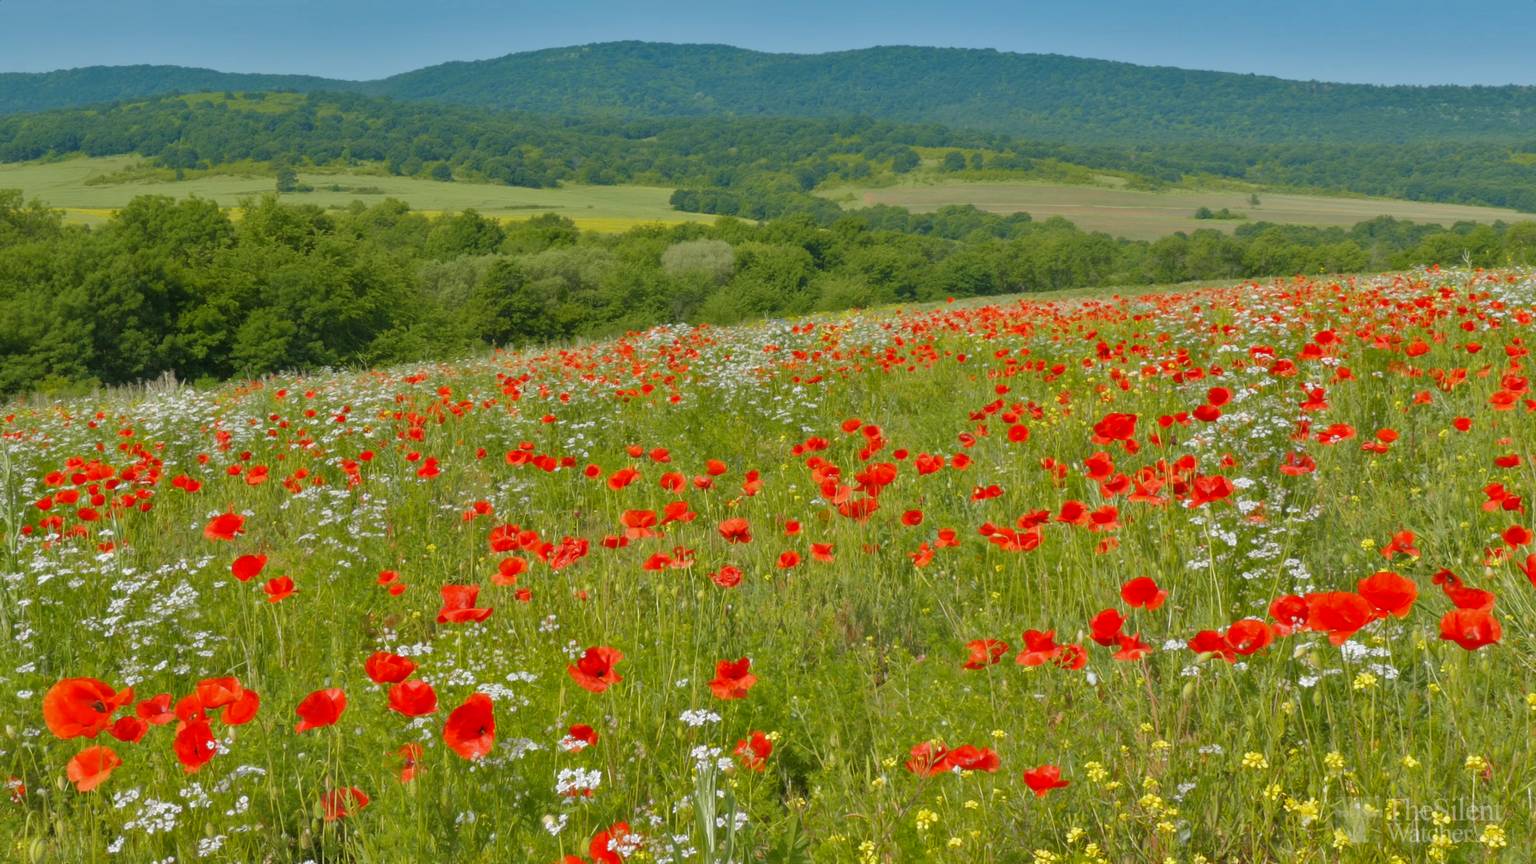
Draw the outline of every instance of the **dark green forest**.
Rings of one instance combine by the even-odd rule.
[[[1416,200],[1491,205],[1536,212],[1536,144],[1517,146],[1499,143],[1329,144],[1065,144],[1022,140],[1005,135],[855,118],[746,118],[576,119],[330,94],[230,94],[191,98],[163,97],[98,109],[49,112],[0,118],[0,161],[11,162],[81,153],[94,156],[141,153],[170,168],[193,169],[247,160],[322,165],[381,163],[392,173],[485,181],[535,187],[564,183],[642,183],[680,186],[679,208],[759,219],[806,211],[827,224],[841,215],[835,205],[805,194],[822,184],[903,173],[918,167],[917,147],[959,148],[968,168],[1027,176],[1060,163],[1124,173],[1154,185],[1204,178],[1250,182],[1270,187],[1378,195]]]
[[[59,392],[142,381],[170,372],[185,380],[208,380],[287,369],[378,364],[462,355],[493,345],[518,345],[623,332],[666,322],[723,322],[892,303],[1073,288],[1395,268],[1427,263],[1536,264],[1536,224],[1429,226],[1382,218],[1345,230],[1244,223],[1233,236],[1206,229],[1146,244],[1082,232],[1062,219],[1033,222],[1022,215],[1005,218],[960,206],[921,216],[887,207],[847,213],[825,228],[804,214],[758,224],[725,217],[713,225],[645,226],[617,236],[580,232],[567,220],[551,214],[505,225],[470,212],[429,218],[391,200],[338,212],[280,202],[276,195],[249,202],[237,223],[211,201],[140,196],[99,229],[63,225],[62,215],[13,192],[0,192],[0,393]]]
[[[1536,139],[1536,87],[1382,86],[1293,81],[1271,77],[1157,67],[1053,55],[919,47],[882,47],[818,54],[771,54],[718,45],[617,42],[522,52],[491,60],[446,63],[367,83],[300,76],[242,75],[171,66],[96,67],[47,73],[0,75],[0,114],[84,106],[179,92],[284,89],[342,92],[569,116],[628,118],[722,116],[870,117],[898,122],[935,123],[1059,142],[1168,143],[1184,142],[1275,143],[1527,142]]]

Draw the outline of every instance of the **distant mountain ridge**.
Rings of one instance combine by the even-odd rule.
[[[450,62],[364,83],[308,76],[243,74],[170,66],[94,67],[56,72],[0,74],[0,114],[81,106],[177,92],[236,90],[334,91],[572,116],[859,116],[1001,132],[1047,140],[1121,143],[1199,141],[1265,142],[1536,141],[1536,86],[1388,86],[1295,81],[1265,76],[1148,66],[1045,54],[1019,54],[986,49],[881,47],[817,54],[774,54],[721,45],[615,42],[523,52],[489,60]]]

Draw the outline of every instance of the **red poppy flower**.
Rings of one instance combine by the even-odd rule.
[[[356,786],[343,789],[327,791],[322,797],[322,805],[325,821],[329,822],[345,818],[365,808],[370,802],[370,797]]]
[[[202,708],[209,710],[222,708],[238,700],[243,693],[243,687],[235,677],[225,677],[199,680],[195,688],[196,697]]]
[[[295,726],[296,733],[302,733],[311,729],[322,728],[335,724],[346,708],[347,701],[344,692],[339,688],[330,688],[313,692],[303,699],[296,708],[296,712],[302,721]]]
[[[1331,644],[1338,645],[1349,640],[1357,631],[1375,619],[1375,607],[1361,595],[1351,592],[1326,592],[1307,595],[1308,618],[1306,623],[1307,629],[1328,633]]]
[[[594,646],[588,648],[575,664],[568,667],[568,674],[582,688],[594,693],[602,693],[610,686],[621,681],[622,677],[615,670],[615,665],[623,659],[624,655],[616,649],[605,646]]]
[[[1390,615],[1401,618],[1407,615],[1416,599],[1418,591],[1416,584],[1410,580],[1392,571],[1379,571],[1371,576],[1360,580],[1357,586],[1358,593],[1368,601],[1383,617]]]
[[[444,727],[443,740],[448,747],[465,760],[479,759],[489,754],[494,746],[495,736],[495,723],[492,700],[488,695],[476,692],[472,694],[458,707],[451,712]]]
[[[260,699],[257,693],[249,688],[243,688],[239,699],[224,708],[221,717],[225,724],[231,726],[243,725],[255,717],[260,705]]]
[[[740,739],[733,751],[745,769],[757,772],[765,771],[766,763],[773,750],[773,743],[762,731],[753,731],[748,739]]]
[[[1498,643],[1502,634],[1501,627],[1490,611],[1482,609],[1455,609],[1445,614],[1440,623],[1440,639],[1453,641],[1468,651],[1475,651],[1487,645]]]
[[[1115,645],[1120,638],[1125,619],[1119,612],[1113,609],[1105,609],[1096,615],[1090,622],[1090,638],[1095,642],[1103,646]]]
[[[392,684],[402,682],[411,675],[417,667],[413,660],[390,652],[379,651],[369,656],[365,662],[365,672],[372,681],[379,684]]]
[[[957,769],[966,771],[995,772],[1000,766],[1000,759],[995,752],[987,748],[978,748],[972,745],[963,745],[945,753],[935,766],[932,773],[941,773]]]
[[[1150,654],[1152,650],[1150,645],[1142,641],[1140,633],[1134,636],[1120,635],[1116,643],[1117,651],[1111,658],[1120,661],[1133,661],[1141,659]]]
[[[82,737],[94,738],[110,725],[115,711],[133,701],[132,688],[116,691],[102,681],[92,678],[71,678],[61,680],[52,686],[43,697],[42,706],[45,724],[56,737],[63,739]]]
[[[107,730],[111,736],[125,743],[138,743],[148,731],[149,725],[146,721],[138,717],[129,715],[118,718]]]
[[[625,822],[617,822],[595,835],[589,844],[588,852],[597,864],[622,864],[624,859],[638,850],[638,841],[631,833],[630,826]]]
[[[185,723],[178,729],[173,742],[173,749],[185,772],[189,774],[194,773],[213,758],[218,748],[207,721],[200,719]]]
[[[1062,646],[1057,645],[1054,640],[1054,630],[1047,631],[1027,630],[1022,635],[1025,648],[1016,658],[1017,665],[1032,666],[1039,666],[1057,658],[1063,650]]]
[[[1229,626],[1225,635],[1226,641],[1233,651],[1240,655],[1251,655],[1271,644],[1274,634],[1269,624],[1261,620],[1249,618],[1238,621]]]
[[[1054,765],[1043,765],[1023,772],[1023,780],[1027,787],[1034,793],[1037,798],[1043,797],[1054,789],[1064,788],[1069,785],[1069,781],[1062,780],[1059,767]]]
[[[1005,641],[994,639],[981,639],[968,642],[966,646],[969,656],[962,667],[969,670],[978,670],[999,662],[1002,656],[1008,651],[1010,646]]]
[[[279,602],[295,593],[295,583],[289,576],[282,576],[267,581],[263,589],[267,595],[267,602],[272,603]]]
[[[599,739],[598,733],[590,725],[582,724],[576,724],[569,727],[566,737],[561,740],[560,745],[561,749],[567,752],[576,752],[595,745]]]
[[[717,585],[723,588],[733,588],[739,585],[742,579],[742,571],[735,567],[727,565],[710,575],[710,579]]]
[[[1128,581],[1121,587],[1121,598],[1125,603],[1133,608],[1143,608],[1150,612],[1159,608],[1166,600],[1168,592],[1159,588],[1155,581],[1151,577],[1141,576]]]
[[[751,662],[749,658],[743,657],[734,661],[722,660],[717,663],[716,677],[708,683],[714,697],[724,700],[731,700],[745,698],[749,690],[756,683],[757,678],[749,672]]]
[[[233,541],[235,537],[244,532],[245,517],[232,512],[226,512],[213,518],[204,528],[204,535],[207,539],[215,541]]]
[[[745,518],[733,517],[722,521],[718,528],[719,533],[727,542],[736,543],[749,543],[752,539],[749,523]]]
[[[239,581],[244,582],[251,580],[263,570],[268,560],[266,555],[243,555],[236,559],[231,566],[232,575]]]
[[[1198,654],[1215,654],[1230,663],[1235,661],[1236,652],[1223,635],[1213,630],[1202,630],[1187,642],[1189,649]]]
[[[162,725],[170,722],[176,718],[171,709],[172,695],[167,693],[158,695],[140,702],[136,707],[136,715],[152,725]]]
[[[948,752],[946,746],[940,741],[926,741],[913,746],[909,752],[909,759],[905,762],[905,766],[908,771],[921,776],[931,776],[943,770],[940,766]]]
[[[123,761],[111,748],[103,746],[94,746],[85,749],[70,759],[67,768],[67,778],[74,783],[78,792],[88,792],[101,785]]]
[[[395,752],[402,760],[402,765],[400,773],[400,779],[402,783],[408,783],[413,781],[419,772],[419,762],[423,753],[423,749],[420,744],[412,742],[404,745]]]
[[[392,710],[409,717],[425,716],[437,710],[437,696],[434,689],[425,681],[413,680],[395,684],[388,692],[388,704]]]
[[[475,608],[480,589],[479,585],[444,585],[440,590],[443,600],[443,604],[437,616],[438,623],[484,622],[492,613],[492,608]]]

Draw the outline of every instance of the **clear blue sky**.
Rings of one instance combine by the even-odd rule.
[[[529,49],[623,39],[723,43],[770,51],[816,52],[884,44],[939,45],[1067,54],[1149,64],[1279,75],[1291,78],[1380,83],[1536,84],[1536,0],[1269,0],[1098,0],[933,2],[929,0],[789,0],[785,2],[730,0],[541,0],[85,0],[0,0],[0,71],[37,71],[96,64],[159,63],[204,66],[226,71],[295,72],[356,79],[379,77],[445,61],[486,58]]]

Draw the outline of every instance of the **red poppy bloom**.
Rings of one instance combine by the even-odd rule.
[[[988,748],[978,748],[972,745],[963,745],[945,753],[934,767],[933,773],[941,773],[957,769],[966,771],[995,772],[1000,766],[1000,760],[997,754]]]
[[[1023,780],[1027,787],[1038,797],[1043,797],[1054,789],[1064,788],[1069,785],[1069,781],[1062,780],[1059,767],[1054,765],[1043,765],[1023,772]]]
[[[1229,662],[1234,662],[1236,651],[1223,635],[1213,630],[1202,630],[1189,640],[1188,647],[1197,654],[1214,654]]]
[[[744,768],[751,771],[760,772],[765,769],[767,760],[773,751],[773,742],[762,731],[753,731],[748,739],[739,739],[733,752],[738,758]]]
[[[443,734],[444,743],[458,755],[467,760],[479,759],[490,753],[495,742],[495,723],[492,700],[488,695],[476,692],[472,694],[458,707],[451,712],[446,722]]]
[[[1351,638],[1357,631],[1375,619],[1375,607],[1361,595],[1351,592],[1327,592],[1307,595],[1308,618],[1306,624],[1308,629],[1327,633],[1332,644],[1339,645]]]
[[[70,759],[67,768],[67,778],[74,783],[78,792],[88,792],[102,784],[123,761],[111,748],[103,746],[94,746],[85,749]]]
[[[267,581],[263,589],[267,595],[267,603],[277,603],[295,593],[295,583],[289,576],[282,576]]]
[[[710,579],[717,585],[723,588],[733,588],[739,585],[742,579],[742,571],[735,567],[726,565],[710,575]]]
[[[161,694],[140,702],[136,707],[136,715],[152,725],[163,725],[176,719],[171,707],[172,694]]]
[[[221,717],[225,724],[231,726],[243,725],[253,719],[259,708],[260,698],[256,692],[248,688],[243,688],[240,697],[234,702],[224,708]]]
[[[56,737],[63,739],[82,737],[94,738],[110,725],[114,712],[133,701],[132,688],[116,691],[102,681],[92,678],[71,678],[61,680],[51,687],[43,697],[42,707],[45,724]]]
[[[235,537],[244,532],[245,517],[232,512],[226,512],[213,518],[204,528],[204,535],[207,539],[215,541],[233,541]]]
[[[905,766],[908,771],[921,776],[931,776],[943,770],[940,766],[949,751],[941,741],[926,741],[913,746],[909,752],[909,759],[905,762]]]
[[[1095,642],[1103,646],[1115,645],[1120,638],[1125,619],[1119,612],[1113,609],[1105,609],[1096,615],[1090,622],[1090,638]]]
[[[744,518],[738,517],[732,517],[722,521],[718,528],[720,534],[727,542],[736,543],[750,543],[752,538],[748,521]]]
[[[1118,661],[1133,661],[1141,659],[1150,654],[1152,650],[1150,645],[1142,641],[1140,633],[1133,636],[1123,635],[1119,636],[1116,645],[1118,651],[1111,657]]]
[[[1133,608],[1143,608],[1149,611],[1157,610],[1166,600],[1168,592],[1159,588],[1155,581],[1149,577],[1143,576],[1128,580],[1121,588],[1121,596],[1123,601]]]
[[[264,555],[243,555],[236,559],[231,566],[232,576],[242,582],[246,582],[258,575],[266,565],[268,558]]]
[[[1401,618],[1407,615],[1416,599],[1418,591],[1414,582],[1392,571],[1379,571],[1371,576],[1360,580],[1357,586],[1358,593],[1368,601],[1383,617],[1390,615]]]
[[[243,687],[235,677],[225,677],[199,680],[195,688],[195,695],[202,708],[209,710],[222,708],[238,700],[243,693]]]
[[[365,672],[372,681],[379,684],[394,684],[405,680],[416,670],[416,664],[408,658],[389,652],[380,651],[369,656],[365,662]]]
[[[173,749],[185,772],[189,774],[194,773],[214,757],[217,752],[217,743],[206,720],[197,719],[183,724],[178,730],[173,742]]]
[[[404,745],[395,752],[402,760],[400,779],[402,783],[408,783],[413,781],[419,772],[419,762],[423,753],[423,749],[420,744],[412,742]]]
[[[437,696],[434,689],[425,681],[413,680],[395,684],[388,692],[388,704],[392,710],[409,717],[425,716],[437,710]]]
[[[339,688],[330,688],[312,692],[296,706],[296,712],[302,721],[295,726],[296,733],[302,733],[308,730],[330,726],[337,722],[346,707],[347,701],[344,692]]]
[[[717,663],[717,672],[715,678],[709,682],[710,689],[715,697],[724,700],[731,700],[745,698],[749,690],[756,683],[757,678],[749,672],[751,662],[749,658],[743,657],[734,661],[722,660]]]
[[[322,805],[325,821],[335,821],[352,815],[366,807],[370,802],[370,797],[356,786],[350,788],[327,791],[322,797]]]
[[[444,585],[440,590],[443,602],[437,617],[438,623],[484,622],[491,614],[493,609],[475,607],[480,589],[479,585]]]
[[[588,648],[575,664],[569,666],[567,671],[571,678],[582,688],[594,693],[602,693],[610,686],[623,680],[614,667],[625,656],[616,649],[605,646],[594,646]]]
[[[1249,618],[1233,623],[1227,630],[1225,637],[1226,641],[1233,651],[1240,655],[1250,655],[1268,646],[1273,640],[1273,632],[1269,624],[1261,620]]]
[[[117,719],[107,730],[111,736],[125,743],[137,743],[142,739],[149,729],[149,724],[142,719],[135,716],[126,715]]]
[[[1027,630],[1022,635],[1025,648],[1016,658],[1017,665],[1032,666],[1038,666],[1055,659],[1062,653],[1063,648],[1054,642],[1054,630],[1047,631]]]
[[[1445,614],[1440,623],[1440,639],[1453,641],[1468,651],[1474,651],[1487,645],[1494,644],[1500,641],[1502,633],[1500,624],[1487,609],[1455,609]]]
[[[969,670],[978,670],[999,662],[1002,656],[1008,651],[1010,646],[1005,641],[994,639],[981,639],[968,642],[966,646],[969,656],[962,667]]]
[[[630,825],[624,822],[617,822],[595,836],[589,844],[588,852],[597,864],[622,864],[624,859],[638,850],[638,841],[631,833]]]

